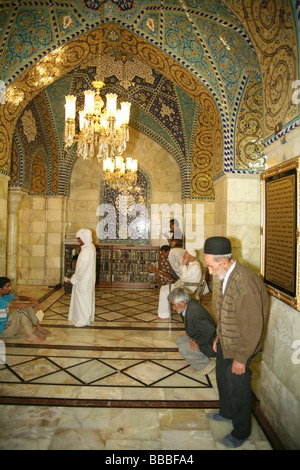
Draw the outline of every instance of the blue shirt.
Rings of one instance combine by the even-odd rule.
[[[7,305],[12,301],[15,295],[16,294],[10,293],[12,294],[7,294],[3,296],[0,296],[0,309],[6,309]]]
[[[13,299],[15,294],[6,294],[8,295],[0,296],[0,336],[5,328],[8,318],[9,318],[8,305]]]

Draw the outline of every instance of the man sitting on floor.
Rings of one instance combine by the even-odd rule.
[[[29,342],[41,342],[45,340],[45,336],[51,333],[39,324],[39,320],[34,309],[37,311],[41,310],[39,302],[32,298],[25,296],[18,296],[12,293],[10,281],[7,277],[0,277],[0,339],[5,339],[15,336],[24,328],[26,335],[26,340]],[[16,309],[9,315],[9,308],[14,308]]]
[[[196,301],[192,300],[184,288],[176,288],[169,294],[169,300],[175,311],[183,316],[186,333],[178,336],[176,340],[181,356],[188,362],[193,369],[203,374],[207,374],[215,369],[215,362],[209,358],[215,357],[216,353],[213,349],[213,343],[216,336],[216,323],[208,311]]]
[[[180,271],[180,277],[175,283],[171,285],[171,289],[183,286],[187,282],[195,284],[195,285],[187,287],[191,294],[196,291],[197,285],[200,281],[202,276],[202,272],[200,264],[198,260],[196,260],[196,251],[191,249],[187,249],[184,254]],[[159,299],[158,314],[158,319],[167,319],[171,316],[170,305],[168,300],[169,290],[169,285],[163,285],[160,289]]]

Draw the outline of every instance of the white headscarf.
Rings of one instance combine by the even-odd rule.
[[[84,245],[88,245],[92,244],[92,234],[91,230],[87,229],[80,229],[76,234],[76,238],[80,238],[84,244]]]

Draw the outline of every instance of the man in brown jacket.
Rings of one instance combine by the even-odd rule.
[[[217,353],[216,374],[219,394],[220,408],[219,412],[213,412],[209,414],[210,418],[219,421],[225,421],[232,420],[233,428],[232,432],[225,437],[222,442],[225,446],[233,448],[241,446],[251,433],[251,402],[252,396],[250,363],[254,355],[259,351],[268,305],[268,298],[266,289],[262,280],[251,270],[241,265],[233,259],[231,252],[231,243],[226,237],[212,237],[206,240],[204,247],[204,260],[211,274],[218,277],[221,281],[217,302],[218,323],[217,330],[217,337],[214,344],[214,349]]]

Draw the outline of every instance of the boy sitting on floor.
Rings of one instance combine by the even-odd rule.
[[[26,334],[26,340],[29,342],[41,342],[45,340],[45,337],[51,333],[39,324],[39,320],[34,309],[38,312],[41,308],[39,302],[32,298],[25,296],[18,296],[12,293],[10,281],[7,277],[0,277],[0,339],[6,339],[17,335],[23,327]],[[9,308],[14,308],[15,310],[9,315]]]

